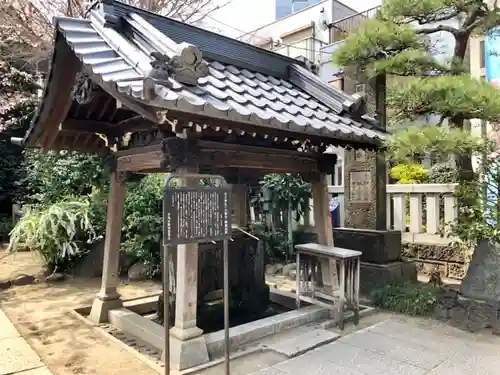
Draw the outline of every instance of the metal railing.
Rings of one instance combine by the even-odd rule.
[[[303,56],[312,61],[316,61],[321,49],[326,43],[316,38],[308,37],[283,46],[274,47],[271,49],[272,51],[292,58],[296,58],[300,56]]]
[[[350,34],[356,31],[364,21],[375,17],[380,7],[378,6],[367,10],[344,18],[333,22],[331,30],[331,42],[333,43],[338,42],[343,40]]]

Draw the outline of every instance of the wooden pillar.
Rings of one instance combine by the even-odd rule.
[[[312,198],[314,203],[313,207],[314,215],[314,226],[318,239],[318,243],[327,246],[333,246],[333,236],[330,212],[329,211],[329,201],[327,180],[327,176],[325,173],[321,173],[318,181],[312,182]],[[321,262],[321,269],[322,281],[324,286],[331,287],[335,291],[338,287],[338,281],[336,263],[334,260],[325,260]]]
[[[243,184],[232,184],[233,218],[233,223],[237,224],[238,226],[243,227],[247,226],[249,217],[248,212],[248,189],[247,185]]]
[[[94,300],[90,314],[89,319],[96,323],[102,323],[108,321],[108,311],[122,306],[122,302],[117,291],[118,281],[120,240],[125,193],[125,177],[124,173],[112,172],[111,176],[109,197],[107,211],[107,219],[104,250],[104,257],[101,289]]]

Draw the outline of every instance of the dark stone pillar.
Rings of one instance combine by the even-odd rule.
[[[387,165],[385,156],[381,150],[346,150],[344,157],[344,180],[345,228],[333,228],[335,246],[361,251],[362,255],[361,278],[362,293],[368,293],[368,286],[399,280],[416,280],[416,269],[413,263],[408,264],[401,261],[401,231],[387,230]],[[374,106],[382,128],[385,128],[386,120],[385,97],[385,76],[380,76],[368,84],[368,92],[373,92],[374,102],[368,104],[369,108]],[[415,273],[409,268],[414,268]]]

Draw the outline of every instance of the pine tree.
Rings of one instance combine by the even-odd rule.
[[[446,119],[453,128],[464,129],[467,120],[480,119],[496,122],[500,120],[500,92],[489,83],[472,78],[468,72],[468,48],[471,37],[484,34],[500,23],[500,8],[495,5],[489,5],[480,0],[384,0],[376,18],[365,22],[356,32],[346,38],[342,46],[335,52],[333,58],[335,65],[354,68],[356,75],[370,79],[378,75],[384,75],[388,77],[405,77],[390,82],[387,94],[387,104],[390,114],[390,121],[396,123],[416,121],[420,116],[432,114],[440,116],[439,126]],[[445,61],[434,54],[431,36],[442,32],[451,34],[455,42],[452,55]],[[472,171],[471,156],[460,157],[459,167],[463,171]]]
[[[448,158],[450,154],[455,154],[459,171],[459,185],[457,191],[460,218],[449,226],[458,249],[466,250],[467,256],[471,248],[475,248],[474,254],[461,288],[463,295],[473,298],[496,298],[500,284],[500,190],[500,158],[491,152],[496,146],[485,140],[471,136],[466,127],[467,120],[479,119],[495,123],[500,123],[500,91],[488,82],[471,77],[468,71],[468,47],[472,37],[484,35],[500,25],[500,9],[493,0],[486,3],[481,0],[384,0],[377,17],[364,23],[356,33],[349,36],[333,57],[335,64],[351,68],[359,75],[366,78],[381,77],[404,77],[390,81],[386,103],[394,122],[411,122],[423,115],[437,115],[441,120],[436,124],[422,128],[414,126],[391,136],[387,143],[387,150],[390,157],[400,160],[407,160],[424,152],[430,152],[442,158]],[[453,52],[446,62],[433,55],[432,35],[437,33],[449,33],[454,41]],[[481,155],[485,178],[481,178],[472,171],[471,154]],[[445,120],[450,124],[449,130],[441,126]]]

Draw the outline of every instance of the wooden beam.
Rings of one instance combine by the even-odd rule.
[[[115,126],[114,128],[112,124],[107,122],[90,120],[66,119],[60,126],[60,131],[91,134],[98,133],[109,135],[113,135],[117,136],[123,134],[123,131]]]
[[[43,127],[42,134],[40,135],[38,144],[45,150],[50,149],[58,136],[59,125],[67,115],[73,100],[71,96],[76,75],[82,65],[80,61],[69,47],[65,45],[57,52],[61,55],[57,58],[54,65],[51,69],[53,75],[49,83],[49,87],[53,92],[48,91],[51,99],[45,98],[48,102],[47,105],[53,101],[54,105],[50,109],[47,120],[37,125]]]
[[[318,156],[294,151],[276,149],[206,141],[198,141],[200,167],[207,167],[219,169],[233,168],[238,169],[255,169],[264,171],[268,173],[318,173]],[[162,169],[164,157],[160,144],[141,148],[116,152],[117,162],[117,171],[128,171],[137,172],[158,171]]]

